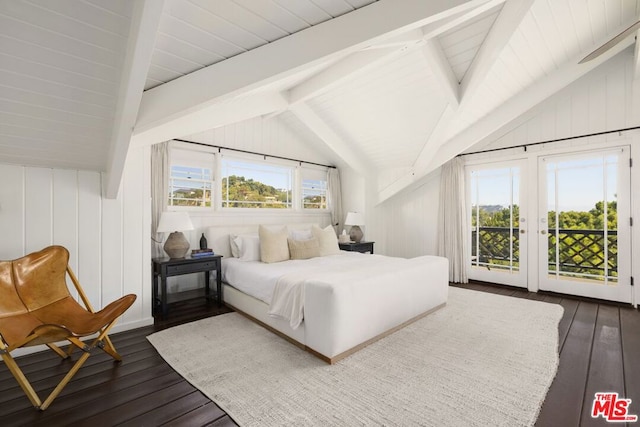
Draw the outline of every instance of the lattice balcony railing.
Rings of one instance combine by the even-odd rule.
[[[599,276],[607,275],[611,278],[617,276],[617,230],[608,230],[605,235],[604,230],[594,230],[548,229],[549,248],[548,257],[549,272],[573,273],[578,275]],[[519,267],[519,229],[515,228],[511,233],[510,228],[500,227],[479,227],[479,238],[476,243],[476,230],[472,230],[472,256],[474,261],[482,265],[509,266]],[[559,249],[559,256],[556,257],[557,250],[556,243]]]

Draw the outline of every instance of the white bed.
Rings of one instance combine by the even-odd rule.
[[[407,259],[349,252],[303,260],[293,260],[271,263],[256,261],[243,261],[232,257],[224,243],[228,241],[229,231],[221,236],[222,229],[208,230],[207,237],[217,252],[226,255],[222,263],[224,287],[223,296],[226,304],[286,337],[326,361],[333,363],[372,342],[420,318],[445,305],[448,293],[448,262],[445,258],[430,256]],[[276,299],[272,296],[277,288]]]

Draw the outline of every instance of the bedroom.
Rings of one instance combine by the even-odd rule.
[[[41,2],[9,2],[3,5],[2,118],[2,148],[0,152],[0,231],[3,236],[0,259],[12,259],[55,242],[72,250],[72,267],[77,270],[91,300],[99,306],[128,292],[140,298],[119,323],[121,331],[151,324],[150,222],[150,144],[174,138],[196,139],[234,148],[338,166],[341,172],[345,210],[366,213],[365,239],[375,241],[377,253],[406,257],[436,253],[440,164],[461,152],[543,141],[638,126],[637,60],[631,36],[594,61],[577,66],[577,60],[636,21],[636,1],[592,2],[582,8],[538,0],[522,2],[458,2],[469,9],[434,24],[428,19],[435,11],[420,9],[420,1],[392,7],[382,0],[369,5],[389,19],[384,23],[367,14],[367,2],[334,1],[333,20],[311,2],[305,2],[308,29],[273,41],[259,48],[237,41],[247,51],[211,67],[207,91],[188,69],[197,66],[192,58],[186,61],[165,45],[154,51],[156,40],[166,44],[184,34],[180,23],[198,18],[203,2],[150,2],[145,10],[134,10],[126,3],[82,2],[53,12]],[[634,145],[637,131],[549,144],[547,150]],[[258,222],[254,214],[218,212],[213,216],[193,215],[195,227]],[[165,73],[172,57],[182,76],[138,98],[143,88],[155,85],[147,69]],[[103,25],[111,26],[105,34],[129,31],[130,18],[134,13],[140,24],[137,41],[123,36],[109,38],[107,46],[97,49],[106,32],[92,30]],[[301,220],[297,212],[285,217],[266,214],[263,222],[286,223]],[[632,169],[632,216],[638,209],[638,175]],[[558,22],[573,22],[575,35],[564,37]],[[640,242],[637,227],[632,229],[632,249]],[[530,277],[528,288],[535,291],[538,279]],[[434,48],[426,40],[437,40],[443,53]],[[85,75],[88,63],[96,80]],[[640,269],[636,256],[630,270]],[[189,236],[196,245],[198,229]],[[456,48],[469,48],[456,57]]]

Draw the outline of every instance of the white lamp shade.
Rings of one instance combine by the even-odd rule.
[[[364,216],[362,213],[354,212],[348,212],[347,217],[346,215],[345,225],[365,225]]]
[[[169,232],[180,231],[193,230],[194,228],[189,216],[186,212],[172,212],[166,211],[162,213],[157,230],[157,232]]]

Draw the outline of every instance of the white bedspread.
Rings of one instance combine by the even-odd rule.
[[[380,275],[408,267],[412,263],[408,259],[344,251],[339,254],[302,260],[292,260],[269,264],[255,261],[249,262],[229,258],[223,266],[223,277],[225,281],[236,288],[269,304],[269,316],[286,320],[293,329],[298,329],[304,318],[304,310],[305,282],[312,281],[333,286],[375,278]]]

